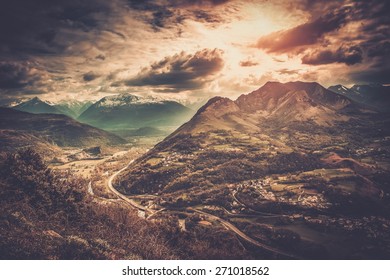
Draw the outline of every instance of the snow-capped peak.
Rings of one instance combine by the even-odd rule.
[[[167,101],[169,101],[164,99],[152,96],[142,96],[131,94],[125,93],[120,94],[111,96],[107,96],[101,99],[97,104],[97,106],[102,107],[110,107],[125,106],[131,104],[141,104],[158,103],[162,103]]]

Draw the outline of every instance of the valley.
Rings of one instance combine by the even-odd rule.
[[[0,123],[7,134],[20,141],[20,149],[28,143],[42,153],[49,168],[64,182],[76,177],[86,198],[85,204],[97,211],[103,209],[114,220],[130,215],[133,220],[126,220],[126,227],[139,222],[150,228],[162,226],[160,234],[169,239],[166,243],[182,258],[300,259],[381,259],[390,257],[390,184],[389,160],[390,156],[390,117],[383,113],[379,114],[342,96],[327,90],[318,84],[301,82],[281,84],[272,82],[247,95],[243,95],[235,101],[218,97],[212,99],[195,114],[192,119],[175,130],[172,125],[169,129],[148,127],[138,128],[119,128],[108,132],[78,123],[60,115],[32,115],[7,109],[3,115],[12,113],[17,125],[12,128],[6,120]],[[98,140],[89,133],[81,134],[73,139],[58,128],[65,123],[66,130],[73,126],[87,128],[106,141]],[[119,246],[116,240],[110,240],[111,246]],[[36,131],[44,131],[46,136],[42,138]],[[28,116],[32,121],[24,123]],[[15,148],[8,139],[10,148]]]

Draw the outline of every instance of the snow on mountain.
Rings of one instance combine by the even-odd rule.
[[[145,127],[176,126],[180,125],[187,120],[193,115],[193,111],[178,102],[164,99],[160,97],[149,96],[143,97],[136,95],[126,93],[117,95],[104,97],[92,105],[79,116],[78,120],[104,129],[135,128]]]

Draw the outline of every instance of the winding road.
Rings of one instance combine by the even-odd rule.
[[[137,203],[133,200],[127,196],[121,193],[114,188],[112,183],[115,178],[116,177],[122,172],[129,167],[129,165],[133,163],[134,161],[135,160],[131,160],[127,165],[118,171],[116,172],[111,176],[110,177],[107,182],[108,189],[118,197],[127,203],[131,206],[139,210],[144,211],[147,213],[152,214],[156,212],[143,206]]]
[[[294,259],[298,259],[296,258],[298,257],[288,253],[261,243],[257,241],[250,237],[240,230],[235,226],[229,222],[225,220],[221,219],[221,218],[203,211],[188,207],[187,209],[203,215],[208,217],[211,221],[217,221],[221,223],[224,227],[232,231],[239,236],[244,240],[266,251],[267,251],[283,256]]]
[[[211,221],[216,221],[223,225],[227,229],[233,232],[243,239],[249,243],[258,247],[264,250],[278,255],[283,256],[288,258],[297,259],[297,257],[291,254],[269,246],[261,243],[257,241],[250,237],[240,230],[235,226],[229,222],[221,218],[216,216],[191,207],[187,207],[183,213],[194,212],[198,213],[206,217]],[[137,203],[133,200],[127,196],[121,193],[115,189],[112,183],[115,178],[122,172],[128,168],[135,160],[132,160],[124,167],[115,173],[108,179],[107,184],[109,190],[132,207],[145,212],[150,215],[145,219],[149,219],[163,211],[169,211],[169,209],[163,208],[156,211],[147,208]],[[148,195],[151,197],[153,195]]]

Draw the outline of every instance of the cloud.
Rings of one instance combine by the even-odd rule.
[[[374,43],[369,45],[367,55],[370,57],[382,57],[390,55],[390,42],[388,39],[387,41],[383,41],[375,44]]]
[[[378,0],[366,1],[359,0],[329,1],[298,0],[290,5],[291,10],[303,11],[308,17],[307,22],[288,29],[275,32],[259,38],[254,46],[270,54],[283,54],[290,58],[300,58],[303,64],[315,66],[327,65],[326,69],[322,68],[317,68],[316,72],[329,73],[337,67],[338,71],[343,71],[343,77],[351,83],[356,82],[381,82],[388,81],[390,48],[390,2]],[[347,65],[348,69],[338,67],[343,64]],[[328,79],[335,79],[331,75]],[[305,79],[302,73],[300,78]]]
[[[127,3],[130,8],[136,11],[143,12],[137,15],[142,20],[152,26],[154,31],[160,31],[164,28],[168,28],[183,24],[186,19],[191,19],[196,21],[209,23],[213,24],[223,22],[224,20],[214,8],[232,1],[230,0],[164,0],[159,1],[151,0],[140,1],[138,0],[127,0]]]
[[[353,79],[353,80],[358,82],[359,83],[371,83],[386,84],[390,84],[390,67],[386,66],[388,67],[381,68],[383,67],[378,68],[374,67],[366,70],[353,72],[348,75]]]
[[[352,65],[363,62],[363,52],[361,48],[357,46],[353,46],[347,47],[342,46],[336,50],[324,49],[326,50],[315,50],[308,54],[302,57],[302,64],[318,65],[336,63],[344,63],[347,65]]]
[[[188,54],[183,52],[170,56],[166,57],[162,60],[154,63],[148,67],[144,68],[134,77],[125,82],[126,85],[139,87],[146,86],[160,86],[166,89],[174,91],[196,89],[201,88],[208,80],[212,76],[222,70],[224,63],[222,56],[223,55],[223,51],[219,49],[204,49],[193,54]]]
[[[0,11],[0,94],[7,97],[27,95],[34,92],[58,97],[63,94],[86,97],[130,91],[154,94],[184,91],[183,95],[230,93],[266,79],[318,79],[329,83],[340,76],[349,83],[387,81],[390,52],[389,1],[377,0],[317,0],[276,1],[258,0],[100,0],[16,0],[3,2]],[[290,26],[285,29],[261,37],[248,27],[260,26],[259,31],[266,35],[267,27]],[[251,41],[258,48],[247,48]],[[207,49],[196,54],[196,50]],[[334,77],[334,72],[341,73]]]
[[[33,85],[41,79],[41,76],[38,70],[27,63],[5,62],[0,62],[0,89],[18,89]]]
[[[248,60],[244,60],[246,61],[240,61],[239,65],[242,67],[250,67],[259,65],[259,63],[254,61]]]
[[[283,75],[294,75],[299,74],[299,70],[293,70],[285,68],[281,69],[276,71],[276,72]]]
[[[278,31],[262,37],[257,41],[256,46],[257,48],[262,49],[270,53],[281,53],[293,51],[302,46],[314,45],[326,34],[336,30],[345,24],[348,13],[351,10],[347,6],[340,9],[331,11],[316,19],[287,30]]]
[[[6,52],[10,53],[14,56],[18,55],[20,58],[24,58],[28,55],[36,55],[61,53],[67,50],[67,48],[76,42],[88,38],[88,33],[92,30],[98,30],[107,24],[108,15],[112,12],[111,4],[107,1],[101,0],[87,0],[83,1],[73,0],[38,0],[34,1],[24,0],[8,1],[2,3],[0,11],[0,49],[3,53]]]
[[[221,5],[231,1],[232,0],[174,0],[176,1],[171,1],[174,5],[179,6],[212,6],[210,7]]]
[[[97,60],[105,61],[104,60],[106,59],[105,55],[101,54],[98,55],[94,58]]]
[[[95,73],[91,71],[89,72],[84,74],[83,76],[83,80],[87,82],[92,81],[98,78],[99,76],[100,78],[100,75]]]
[[[375,57],[374,63],[369,64],[348,73],[349,77],[357,83],[373,83],[386,84],[390,84],[390,56],[384,57]]]

